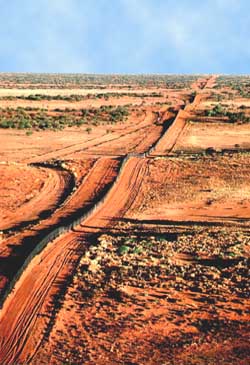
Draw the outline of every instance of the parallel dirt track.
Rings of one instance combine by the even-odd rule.
[[[37,318],[36,314],[47,306],[50,301],[45,300],[48,288],[54,289],[50,286],[57,278],[61,277],[62,281],[65,282],[64,273],[72,272],[75,262],[74,257],[79,257],[75,251],[79,246],[79,240],[85,241],[88,235],[100,230],[100,228],[111,224],[115,217],[119,217],[124,216],[131,206],[139,190],[144,177],[147,172],[147,166],[148,162],[146,159],[130,158],[119,178],[118,182],[112,189],[103,205],[89,218],[84,223],[81,229],[84,232],[71,232],[59,238],[48,246],[39,256],[34,259],[18,282],[14,291],[7,299],[1,314],[0,331],[2,337],[1,342],[1,355],[2,363],[12,363],[18,361],[22,363],[28,362],[32,355],[31,352],[35,351],[39,343],[42,337],[42,329],[47,323],[38,323],[39,321],[46,322],[44,317]],[[77,151],[81,146],[77,145],[57,153],[47,154],[27,162],[39,162],[40,158],[45,159],[65,156]],[[151,136],[142,141],[138,141],[139,151],[144,150],[151,147],[152,143],[158,140],[163,127],[156,127],[159,131],[155,140]],[[147,117],[150,119],[144,124],[152,123],[152,117]],[[31,331],[32,326],[32,338],[27,336]],[[91,187],[95,186],[91,176]],[[37,291],[37,282],[41,283],[38,287],[40,291]],[[64,257],[64,260],[59,260],[59,257]],[[38,262],[43,265],[34,265]],[[47,299],[51,298],[52,291]],[[138,126],[133,130],[137,132]],[[60,261],[64,263],[57,266]],[[19,316],[12,315],[17,312]],[[47,287],[46,291],[42,283]],[[138,128],[142,128],[141,124]],[[35,337],[37,339],[34,344]]]
[[[157,139],[160,138],[163,128],[162,124],[155,125],[157,118],[152,112],[148,112],[145,117],[145,119],[134,128],[130,130],[122,131],[122,133],[116,137],[112,138],[111,136],[109,140],[100,143],[94,146],[89,148],[86,152],[93,154],[108,154],[111,152],[116,155],[124,155],[128,153],[133,152],[141,153],[146,152]]]
[[[147,160],[135,158],[131,158],[127,163],[117,183],[109,193],[105,203],[89,218],[85,220],[79,230],[64,235],[53,242],[38,256],[31,263],[18,282],[14,291],[7,299],[1,312],[0,325],[0,345],[1,349],[0,356],[2,364],[28,363],[33,356],[41,341],[43,333],[43,329],[50,320],[45,316],[49,309],[51,297],[58,289],[58,283],[65,280],[69,272],[71,272],[74,266],[86,247],[89,234],[98,231],[112,222],[114,217],[124,215],[133,202],[135,197],[138,192],[143,177],[147,171]]]
[[[180,110],[177,114],[177,115],[174,121],[167,131],[156,145],[155,148],[154,152],[152,153],[153,157],[154,155],[165,156],[169,154],[174,148],[180,136],[186,125],[187,117],[188,119],[189,115],[186,111],[182,110]]]
[[[147,173],[149,160],[135,157],[131,157],[126,163],[120,176],[117,182],[108,195],[104,203],[99,210],[98,210],[81,224],[81,227],[85,230],[90,230],[90,233],[94,229],[100,229],[108,226],[112,226],[113,222],[116,218],[123,217],[130,208],[133,203],[135,198],[139,192],[143,179]]]
[[[181,136],[186,127],[188,121],[196,107],[200,104],[202,100],[207,98],[211,94],[206,93],[202,92],[196,94],[192,102],[184,107],[184,109],[179,109],[175,118],[173,122],[170,126],[167,131],[162,137],[156,145],[153,153],[151,154],[154,156],[165,156],[173,151],[177,142]],[[197,82],[192,85],[192,87],[195,91],[199,91],[213,86],[215,81],[215,77],[213,75],[211,78],[203,79],[205,78],[198,79]]]
[[[210,95],[208,89],[214,88],[216,76],[200,78],[192,85],[192,102],[184,106],[180,102],[170,109],[162,108],[159,121],[152,110],[147,110],[145,117],[134,125],[130,124],[127,129],[116,129],[115,133],[64,148],[32,158],[29,162],[52,158],[81,158],[101,156],[93,164],[65,205],[57,210],[50,219],[44,222],[44,228],[52,228],[66,223],[90,210],[91,214],[76,227],[51,242],[30,262],[7,299],[0,314],[0,365],[28,364],[37,365],[71,363],[75,356],[79,364],[85,363],[90,365],[145,364],[150,365],[161,364],[172,365],[173,356],[182,361],[175,364],[188,365],[190,356],[208,346],[208,355],[214,343],[218,349],[218,355],[226,346],[225,357],[236,351],[243,351],[248,356],[248,343],[246,334],[249,311],[245,273],[247,267],[249,240],[249,203],[248,184],[244,184],[248,173],[247,155],[221,156],[216,154],[210,156],[182,155],[175,154],[188,128],[188,121],[197,111],[201,102]],[[147,202],[155,195],[159,209],[155,215],[147,210]],[[238,231],[232,224],[239,218],[244,220]],[[224,223],[228,220],[230,225],[221,231],[215,223]],[[229,342],[234,330],[242,339]],[[138,253],[131,252],[137,245],[143,250]],[[192,365],[210,363],[197,360]],[[121,232],[126,236],[124,241],[119,241]],[[120,156],[126,156],[125,161],[122,165]],[[125,254],[121,253],[120,248],[128,249]],[[246,364],[242,356],[239,365]],[[148,190],[142,186],[146,180]],[[155,163],[154,170],[151,175],[151,167]],[[166,157],[161,160],[153,157]]]
[[[85,176],[83,181],[80,186],[51,217],[43,220],[37,225],[1,242],[1,258],[2,262],[1,271],[1,283],[0,287],[3,291],[8,282],[12,278],[24,259],[32,250],[41,239],[53,230],[53,227],[56,227],[66,225],[73,219],[83,214],[99,197],[105,186],[109,184],[115,176],[119,161],[115,159],[105,158],[100,158],[93,166],[89,172],[85,171]]]
[[[117,127],[115,132],[110,134],[105,133],[101,136],[95,138],[89,137],[88,140],[81,143],[74,144],[63,148],[58,149],[58,150],[27,159],[25,159],[21,162],[26,163],[36,163],[48,160],[55,159],[68,158],[72,156],[75,157],[79,154],[83,155],[84,153],[94,155],[97,151],[97,155],[99,153],[105,154],[105,148],[108,154],[119,155],[123,155],[134,149],[134,148],[138,142],[138,132],[144,128],[151,129],[153,120],[157,118],[156,117],[151,110],[147,110],[143,115],[143,118],[136,118],[139,119],[132,123],[132,121],[125,129],[123,125],[123,127],[119,129]],[[123,144],[128,143],[129,139],[129,150],[123,148]],[[160,127],[158,125],[157,134]]]

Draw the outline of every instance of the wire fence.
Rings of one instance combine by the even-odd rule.
[[[12,279],[8,285],[3,296],[0,300],[0,307],[2,307],[6,299],[13,289],[15,285],[20,278],[23,273],[35,256],[42,252],[48,244],[63,234],[67,233],[71,231],[77,227],[81,222],[85,220],[97,210],[106,201],[113,186],[117,184],[127,162],[131,157],[141,158],[145,158],[149,156],[155,148],[156,142],[146,152],[140,153],[135,152],[129,153],[126,156],[123,160],[120,166],[119,171],[115,179],[111,185],[107,193],[96,203],[86,212],[75,219],[67,225],[55,228],[52,232],[45,236],[36,246],[28,256],[25,260],[23,264]],[[55,167],[55,166],[47,162],[46,166]]]
[[[42,239],[35,247],[32,251],[27,257],[22,265],[10,282],[7,287],[4,294],[0,300],[0,307],[2,307],[4,302],[13,289],[15,285],[20,278],[22,274],[28,266],[35,256],[42,252],[47,245],[54,240],[62,235],[71,231],[77,227],[81,222],[85,220],[97,210],[106,200],[112,187],[117,183],[120,176],[128,160],[132,156],[129,153],[123,160],[120,166],[119,171],[116,178],[111,185],[107,193],[96,203],[86,212],[75,219],[67,225],[61,226],[56,228]]]

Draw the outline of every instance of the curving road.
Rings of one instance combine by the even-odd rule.
[[[107,226],[112,226],[114,219],[125,215],[133,203],[135,198],[139,191],[143,180],[148,170],[149,158],[131,157],[125,163],[114,184],[106,195],[104,200],[102,199],[96,210],[75,230],[61,236],[52,242],[37,256],[31,262],[17,283],[14,289],[5,302],[0,315],[0,354],[1,364],[27,364],[31,362],[45,335],[52,325],[57,309],[56,304],[58,300],[53,300],[54,296],[64,292],[67,288],[67,283],[75,268],[79,259],[87,248],[90,242],[91,236]],[[99,162],[103,167],[98,174],[89,175],[89,183],[85,182],[81,187],[82,191],[81,198],[87,188],[88,194],[85,196],[96,196],[96,188],[108,184],[114,180],[114,168],[110,168],[107,158]],[[169,139],[170,128],[163,138]],[[78,201],[83,203],[82,198]],[[106,176],[103,183],[103,176]],[[93,182],[96,177],[96,183]]]
[[[45,314],[53,311],[53,305],[51,299],[55,294],[59,292],[64,285],[69,273],[73,270],[79,258],[87,247],[87,243],[90,235],[111,224],[115,217],[119,217],[123,216],[132,204],[139,190],[144,177],[147,172],[147,168],[149,160],[134,157],[128,160],[116,183],[107,195],[103,204],[87,219],[82,224],[76,231],[72,231],[62,236],[50,243],[40,255],[34,258],[18,282],[14,291],[7,299],[2,310],[0,320],[0,354],[1,364],[25,364],[29,363],[39,347],[44,334],[44,327],[49,326],[50,320]]]

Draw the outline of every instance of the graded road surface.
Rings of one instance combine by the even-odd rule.
[[[90,244],[91,236],[112,225],[116,218],[123,217],[130,208],[140,189],[143,179],[147,174],[149,159],[144,155],[140,156],[128,156],[113,185],[104,198],[99,198],[100,202],[90,216],[81,222],[79,226],[49,243],[43,251],[33,258],[17,282],[13,290],[5,301],[0,314],[0,359],[2,365],[27,364],[31,363],[44,337],[53,325],[58,306],[57,295],[65,293],[77,263]],[[100,186],[105,187],[114,181],[114,160],[103,157],[97,164],[102,165],[101,173],[97,179],[100,183],[93,184],[92,176],[89,183],[84,183],[79,189],[79,203],[84,204],[83,197],[88,200],[96,196],[96,190]],[[206,87],[212,79],[204,79],[195,84],[195,90]],[[171,146],[175,143],[179,133],[176,131],[171,139],[167,152],[171,150]],[[181,130],[182,126],[177,117],[177,130]],[[169,130],[175,129],[175,120]],[[164,139],[168,139],[168,131],[165,132]],[[155,142],[160,138],[158,131]],[[159,147],[159,152],[163,150]],[[141,150],[145,151],[145,147]]]

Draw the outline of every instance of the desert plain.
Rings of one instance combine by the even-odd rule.
[[[250,365],[250,303],[249,299],[250,189],[250,76],[195,75],[80,75],[0,74],[0,354],[0,365],[26,364],[150,365]]]

